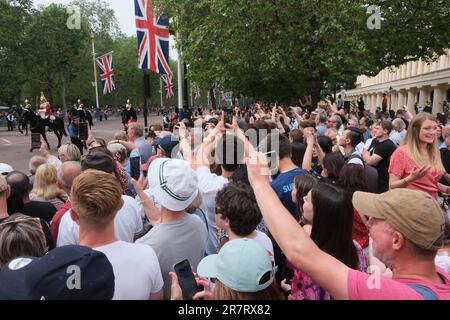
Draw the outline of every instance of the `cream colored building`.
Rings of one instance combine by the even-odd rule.
[[[358,99],[362,96],[365,103],[365,108],[375,111],[378,106],[381,107],[383,95],[386,92],[388,100],[388,109],[390,104],[393,111],[406,105],[411,112],[414,112],[414,105],[425,107],[427,102],[431,102],[433,109],[433,114],[443,111],[443,101],[450,98],[450,50],[446,50],[446,54],[441,56],[434,62],[430,64],[420,60],[404,64],[397,68],[387,68],[383,70],[375,77],[359,76],[356,82],[357,88],[347,91],[347,100]]]

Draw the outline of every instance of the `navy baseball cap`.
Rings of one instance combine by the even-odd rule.
[[[167,135],[162,138],[158,137],[155,140],[156,144],[163,150],[168,157],[171,157],[173,149],[179,144],[179,142],[177,138],[171,135]]]
[[[112,265],[103,253],[84,246],[71,245],[55,248],[42,257],[22,257],[16,258],[4,265],[0,271],[0,300],[111,300],[114,294],[115,284],[115,279]]]

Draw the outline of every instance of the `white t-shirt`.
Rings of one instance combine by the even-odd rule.
[[[209,231],[209,237],[208,242],[206,248],[206,254],[208,255],[217,253],[217,249],[219,242],[217,235],[217,227],[215,217],[215,206],[216,202],[215,199],[218,191],[220,191],[229,181],[225,178],[217,175],[210,172],[209,168],[205,167],[201,167],[196,170],[198,181],[198,186],[202,196],[203,202],[203,206],[202,206],[205,210],[208,221]]]
[[[114,221],[115,230],[115,234],[118,240],[120,240],[131,243],[134,241],[135,236],[141,234],[143,230],[142,211],[142,207],[138,204],[136,200],[128,196],[122,195],[122,197],[124,204],[117,214]],[[57,242],[56,246],[58,247],[66,245],[75,245],[79,244],[79,226],[71,217],[71,209],[65,213],[61,220],[59,227]]]
[[[436,255],[435,260],[435,264],[441,268],[449,274],[450,274],[450,257],[447,255]]]
[[[254,240],[259,244],[266,250],[267,250],[269,254],[274,265],[275,265],[274,255],[274,251],[273,244],[269,237],[265,234],[264,233],[257,230],[256,231],[257,235],[256,236],[253,240]]]
[[[121,241],[116,242],[93,249],[104,253],[112,264],[115,277],[115,290],[113,300],[148,300],[151,294],[158,293],[163,287],[163,281],[158,259],[154,251],[151,247],[146,245],[129,243]]]

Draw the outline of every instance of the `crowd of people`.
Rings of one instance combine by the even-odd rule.
[[[201,110],[188,117],[178,114],[166,125],[152,124],[147,133],[139,122],[127,122],[126,131],[118,131],[108,142],[89,133],[85,155],[73,142],[63,145],[54,157],[42,143],[39,153],[30,159],[29,172],[15,171],[10,164],[0,164],[0,282],[7,284],[0,291],[0,298],[11,299],[69,298],[78,299],[163,299],[268,300],[395,299],[450,300],[450,244],[447,197],[450,193],[450,126],[447,121],[425,112],[412,115],[406,107],[394,113],[382,112],[374,115],[362,107],[348,110],[340,100],[338,105],[328,98],[314,106],[309,102],[289,107],[259,104],[225,111]],[[188,259],[198,286],[195,295],[187,296],[174,266]],[[61,272],[74,263],[90,276],[75,292],[61,285],[70,275]],[[134,160],[140,158],[137,175]],[[27,281],[17,281],[26,274]]]

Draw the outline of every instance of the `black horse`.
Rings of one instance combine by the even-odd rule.
[[[25,122],[30,124],[30,129],[31,133],[37,133],[41,134],[45,141],[49,150],[51,149],[48,141],[46,135],[46,126],[54,132],[58,139],[58,149],[61,145],[61,141],[63,136],[67,136],[63,119],[57,116],[54,121],[50,121],[50,119],[44,119],[37,115],[32,111],[24,113]],[[32,152],[32,149],[29,150]]]

